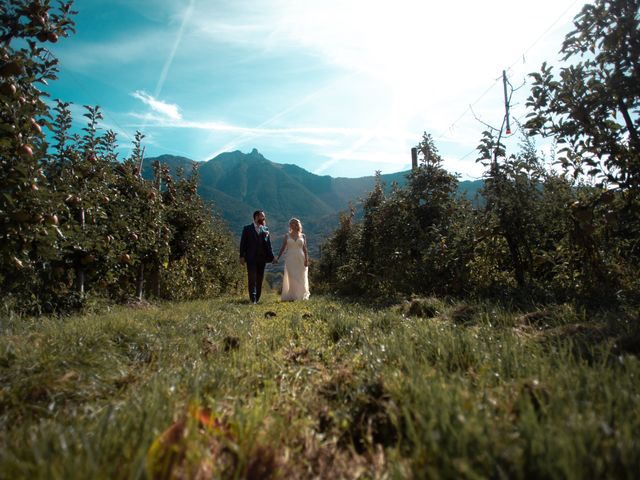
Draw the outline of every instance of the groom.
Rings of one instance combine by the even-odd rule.
[[[253,223],[244,227],[242,233],[240,245],[240,262],[247,267],[248,277],[248,285],[250,300],[255,304],[259,301],[260,297],[266,263],[274,261],[274,255],[272,249],[268,228],[266,226],[266,216],[262,210],[258,210],[253,213]]]

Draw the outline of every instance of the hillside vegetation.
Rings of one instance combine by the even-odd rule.
[[[319,255],[319,246],[337,225],[340,212],[348,210],[350,203],[359,208],[360,201],[375,187],[376,176],[356,178],[338,178],[316,175],[295,165],[274,163],[254,149],[249,154],[238,151],[222,153],[207,162],[198,162],[182,157],[166,155],[146,159],[142,174],[145,178],[153,179],[152,165],[156,161],[168,167],[170,172],[175,173],[179,168],[189,172],[194,165],[198,166],[199,180],[198,192],[205,201],[212,202],[215,210],[227,223],[235,235],[239,235],[242,227],[251,221],[253,211],[260,208],[266,211],[271,230],[279,235],[285,233],[288,220],[292,217],[300,218],[312,242],[311,246],[314,257]],[[473,200],[483,181],[461,181],[457,193]],[[387,191],[391,191],[392,184],[405,185],[409,171],[381,175],[381,180],[385,183]]]
[[[108,312],[67,318],[2,319],[0,343],[0,470],[4,478],[322,478],[633,478],[640,468],[640,381],[638,312],[624,311],[589,316],[569,305],[528,312],[509,311],[489,303],[462,303],[423,299],[379,309],[317,296],[307,303],[280,303],[271,295],[257,308],[235,297],[135,309],[118,307]]]

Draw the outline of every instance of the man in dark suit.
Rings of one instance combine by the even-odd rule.
[[[240,245],[240,260],[243,265],[246,264],[248,275],[248,286],[250,299],[255,305],[259,300],[261,295],[261,291],[266,263],[274,261],[274,255],[272,249],[269,232],[266,226],[266,217],[263,211],[258,210],[253,213],[253,223],[244,227],[242,233]]]

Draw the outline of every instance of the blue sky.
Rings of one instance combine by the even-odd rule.
[[[406,170],[410,165],[410,148],[418,143],[424,130],[432,134],[449,170],[471,179],[483,174],[474,151],[486,127],[473,116],[498,127],[504,113],[501,74],[505,68],[513,85],[521,87],[513,97],[512,115],[522,119],[528,88],[525,74],[538,70],[542,61],[556,62],[563,38],[584,2],[573,0],[502,0],[437,2],[413,0],[376,1],[370,0],[75,0],[77,34],[50,47],[61,62],[59,80],[49,85],[50,96],[74,103],[77,120],[81,120],[81,104],[101,105],[105,113],[104,126],[117,131],[125,156],[136,129],[144,132],[147,155],[174,154],[205,161],[224,151],[257,149],[273,162],[296,164],[314,173],[353,177]]]

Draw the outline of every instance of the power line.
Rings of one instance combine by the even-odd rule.
[[[558,23],[580,0],[574,0],[533,42],[523,52],[505,71],[510,71],[514,66],[520,62],[521,57],[524,63],[525,55],[529,53]],[[488,94],[501,79],[503,75],[499,75],[493,82],[484,92],[461,113],[448,128],[441,132],[438,136],[440,137],[444,136],[446,132],[451,132],[455,125],[467,115],[478,102]]]
[[[528,54],[549,32],[561,19],[563,17],[581,0],[574,0],[569,7],[566,8],[556,19],[536,40],[523,52],[522,57],[524,59],[526,54]],[[508,71],[519,62],[519,58],[511,64],[507,69]]]
[[[523,63],[525,62],[525,57],[558,23],[580,0],[575,0],[535,39],[532,44],[527,47],[521,55]],[[502,75],[495,79],[491,85],[472,103],[468,106],[452,124],[448,127],[446,131],[451,131],[459,121],[463,119],[470,111],[473,112],[473,106],[477,104],[498,82],[502,77]],[[478,149],[474,148],[457,160],[462,161]],[[520,62],[520,59],[513,62],[506,70],[508,73],[514,66]],[[517,121],[518,130],[520,130],[520,117]],[[439,136],[443,136],[445,132],[441,132]]]
[[[439,134],[440,137],[444,135],[445,131],[450,131],[455,125],[457,123],[463,118],[464,118],[471,109],[474,106],[483,98],[488,94],[495,85],[501,78],[501,76],[495,79],[494,81],[479,97],[464,110],[456,120],[444,131]]]

